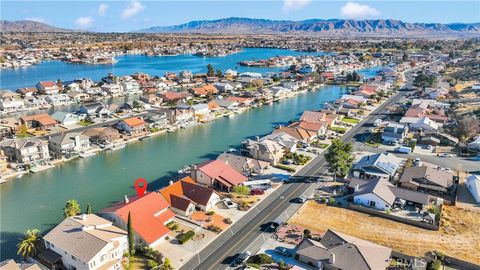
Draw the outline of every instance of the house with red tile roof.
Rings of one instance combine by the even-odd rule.
[[[175,214],[172,210],[169,209],[169,204],[159,192],[152,192],[145,195],[141,198],[135,196],[128,198],[126,197],[124,201],[104,209],[100,211],[100,215],[104,218],[112,221],[114,225],[127,231],[128,216],[130,212],[132,223],[132,227],[135,233],[135,239],[136,243],[146,245],[152,247],[160,243],[170,231],[165,225],[174,218]]]
[[[146,124],[144,120],[142,118],[138,117],[130,117],[132,118],[127,118],[122,120],[118,122],[115,126],[120,132],[132,135],[143,133],[146,129]]]
[[[28,128],[46,129],[51,128],[58,124],[58,122],[51,116],[45,113],[40,113],[42,114],[30,115],[21,117],[20,120],[21,125],[25,125]]]
[[[60,88],[55,82],[51,81],[42,81],[38,83],[37,82],[36,87],[37,89],[40,94],[44,94],[51,95],[58,94],[60,90]]]
[[[303,121],[298,121],[289,125],[288,127],[299,128],[306,130],[306,131],[315,133],[317,137],[318,136],[323,134],[327,134],[326,133],[328,129],[327,125],[320,123],[315,123]]]
[[[239,103],[240,104],[243,106],[247,107],[251,105],[254,101],[254,99],[253,98],[239,97],[233,96],[229,96],[231,97],[227,97],[225,100]]]
[[[293,126],[284,127],[282,126],[273,131],[272,134],[285,133],[289,135],[302,142],[309,142],[314,139],[317,135],[316,132],[310,131],[297,126]]]
[[[191,94],[187,92],[163,92],[159,94],[165,102],[178,102],[184,100],[190,99],[191,98]]]
[[[219,195],[212,189],[196,183],[189,175],[179,181],[172,183],[168,186],[163,188],[159,191],[167,202],[170,204],[172,210],[177,213],[188,217],[196,208],[204,211],[208,211],[221,200],[220,199]]]
[[[196,96],[202,97],[206,97],[208,95],[212,94],[216,94],[218,93],[218,89],[214,86],[212,84],[209,84],[194,88],[191,89],[192,93]]]
[[[304,111],[304,112],[300,118],[300,121],[311,122],[309,123],[325,124],[328,126],[332,125],[337,119],[338,117],[339,116],[332,111],[323,110],[321,111]]]
[[[229,166],[223,161],[219,160],[212,160],[200,164],[196,166],[192,171],[191,176],[194,180],[201,184],[214,188],[229,191],[233,187],[241,184],[244,182],[248,181],[248,178]]]

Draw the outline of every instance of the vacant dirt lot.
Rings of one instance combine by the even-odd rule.
[[[429,251],[438,250],[450,255],[473,263],[480,264],[478,253],[480,249],[480,213],[470,210],[445,206],[443,213],[441,231],[431,231],[377,217],[341,208],[331,207],[309,200],[288,222],[309,228],[323,234],[328,229],[336,230],[343,233],[380,244],[410,255],[421,256]]]

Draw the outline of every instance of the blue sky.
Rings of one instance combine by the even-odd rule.
[[[397,19],[409,22],[438,22],[442,23],[461,22],[480,22],[480,1],[476,0],[466,1],[395,1],[391,0],[373,1],[333,1],[311,0],[278,0],[260,1],[248,0],[240,1],[226,0],[204,1],[198,0],[162,1],[140,0],[118,1],[9,1],[1,0],[1,20],[31,20],[40,21],[60,27],[93,31],[112,32],[131,31],[158,25],[162,26],[180,24],[194,20],[215,19],[235,16],[240,17],[288,20],[300,20],[316,18],[323,19],[338,18],[371,19],[381,18],[386,19]]]

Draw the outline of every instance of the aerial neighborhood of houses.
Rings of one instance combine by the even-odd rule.
[[[216,158],[184,166],[167,186],[138,195],[125,194],[108,207],[97,211],[68,211],[75,202],[67,202],[65,219],[45,233],[38,253],[28,254],[26,262],[5,261],[0,264],[0,269],[126,269],[142,258],[149,269],[204,269],[202,250],[208,250],[220,240],[227,244],[231,236],[248,243],[240,254],[221,268],[238,266],[263,269],[425,269],[438,264],[450,267],[444,269],[478,269],[480,241],[478,211],[480,200],[480,151],[479,118],[471,113],[478,103],[457,102],[462,91],[480,95],[473,87],[457,90],[441,79],[451,61],[426,52],[409,54],[406,61],[403,54],[377,54],[371,61],[361,61],[353,54],[288,57],[242,62],[243,66],[290,64],[285,71],[265,74],[227,70],[223,74],[168,73],[156,77],[140,72],[127,77],[109,74],[98,83],[86,78],[69,81],[42,81],[32,87],[0,92],[0,110],[6,117],[0,119],[0,181],[20,177],[26,173],[36,173],[76,158],[87,158],[101,151],[119,151],[131,142],[145,140],[153,136],[209,122],[221,117],[232,117],[247,110],[270,104],[333,84],[347,85],[348,90],[336,100],[305,111],[294,120],[278,125],[268,134],[244,139],[238,149],[227,149]],[[240,225],[257,222],[255,215],[261,216],[266,224],[256,239],[243,234]],[[382,65],[378,72],[370,78],[363,78],[356,73],[359,69]],[[472,238],[460,243],[471,247],[452,246],[460,230]],[[106,101],[118,97],[132,97],[130,102],[112,103]],[[435,77],[436,85],[424,85],[426,76]],[[466,224],[470,217],[477,215],[476,224]],[[278,213],[279,218],[266,220]]]

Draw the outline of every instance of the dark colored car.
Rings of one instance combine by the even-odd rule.
[[[251,195],[262,195],[266,192],[264,190],[259,188],[256,188],[251,190]]]

